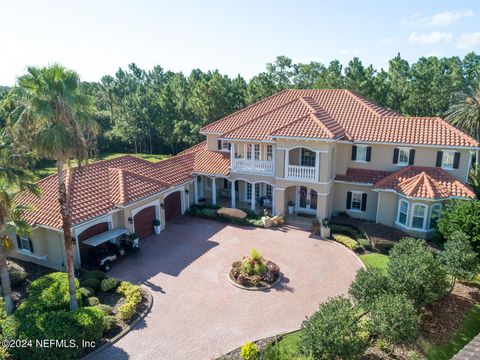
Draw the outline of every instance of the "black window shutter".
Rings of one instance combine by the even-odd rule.
[[[454,157],[453,167],[454,169],[458,169],[459,168],[460,160],[461,153],[459,152],[455,152]]]
[[[347,192],[346,209],[351,209],[351,206],[352,192],[350,191]]]
[[[351,160],[355,161],[356,160],[357,150],[357,146],[353,145],[352,148]]]
[[[228,150],[231,150],[231,143],[228,143]]]
[[[237,181],[235,181],[235,191],[238,191],[239,189],[239,182]]]
[[[371,160],[372,147],[368,146],[366,149],[366,161],[368,162],[372,161]]]
[[[228,186],[228,180],[226,179],[224,179],[224,188],[227,188]]]
[[[411,165],[414,165],[415,157],[415,150],[413,149],[411,149],[409,153],[409,163],[407,164]]]
[[[34,250],[33,243],[31,238],[29,236],[28,239],[29,244],[30,248],[30,250],[33,254]]]
[[[222,144],[221,140],[218,140],[218,150],[221,150],[222,148]]]
[[[22,249],[21,240],[20,236],[17,234],[16,235],[18,249]]]
[[[399,153],[399,149],[397,148],[394,149],[393,158],[393,164],[398,164]]]
[[[436,163],[436,167],[441,167],[442,165],[443,156],[443,152],[441,151],[437,151]]]
[[[361,211],[366,211],[367,198],[367,194],[363,192],[362,197]]]

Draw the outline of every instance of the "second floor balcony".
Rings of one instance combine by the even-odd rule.
[[[310,182],[317,182],[319,177],[319,153],[303,147],[299,147],[285,151],[285,177],[286,179]]]
[[[270,160],[257,160],[241,158],[234,158],[231,163],[232,171],[254,173],[268,175],[274,175],[274,162]]]
[[[231,150],[231,171],[236,172],[252,173],[257,174],[272,176],[274,175],[275,170],[274,149],[272,144],[260,144],[233,144]]]

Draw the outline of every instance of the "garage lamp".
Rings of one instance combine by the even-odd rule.
[[[189,194],[189,190],[187,189],[183,190],[186,192],[184,193],[188,195]]]
[[[134,218],[130,217],[129,216],[128,221],[130,224],[133,224],[133,219]]]
[[[76,237],[72,237],[71,241],[72,239],[72,244],[75,245],[76,245]]]
[[[163,203],[161,203],[160,206],[162,209],[165,209],[165,204]]]

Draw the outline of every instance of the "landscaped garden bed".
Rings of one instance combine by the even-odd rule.
[[[264,258],[256,249],[252,249],[250,255],[243,257],[243,259],[234,262],[229,272],[229,280],[236,286],[251,290],[259,290],[266,289],[275,285],[280,279],[281,275],[279,267],[273,262]]]
[[[15,299],[16,309],[12,315],[6,316],[3,301],[0,307],[0,317],[1,339],[12,341],[25,340],[32,341],[32,345],[22,347],[0,348],[0,358],[37,359],[75,359],[110,341],[130,326],[140,316],[145,314],[151,303],[150,296],[145,290],[133,284],[106,277],[105,273],[97,270],[84,272],[80,275],[80,280],[76,279],[78,310],[70,311],[70,301],[67,274],[62,272],[55,272],[34,264],[32,273],[25,271],[26,277],[21,286],[15,285],[13,294]],[[75,341],[75,346],[40,347],[35,345],[37,340],[41,341],[45,339]],[[89,342],[89,346],[85,346],[85,341]]]
[[[238,209],[228,208],[210,205],[196,205],[192,206],[188,212],[189,215],[199,217],[216,220],[231,224],[238,225],[260,227],[264,227],[262,220],[262,215],[257,214],[247,209]]]

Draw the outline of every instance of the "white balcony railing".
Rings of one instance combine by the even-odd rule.
[[[231,167],[232,171],[236,171],[254,173],[262,174],[267,175],[274,175],[274,162],[265,160],[255,160],[239,158],[232,159]]]
[[[285,176],[289,179],[301,180],[310,181],[317,181],[318,178],[317,171],[316,167],[301,166],[293,165],[288,165],[287,168],[287,176]]]

